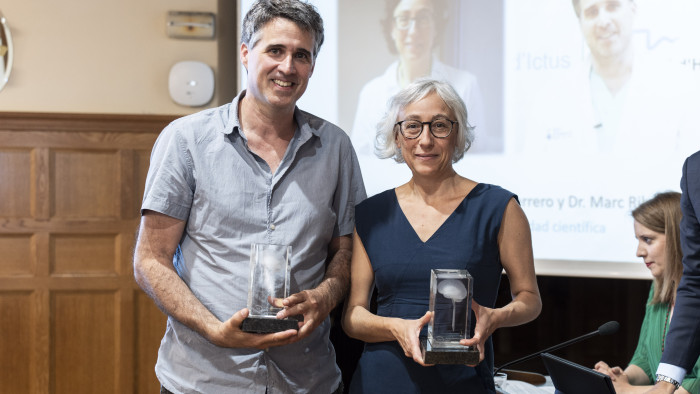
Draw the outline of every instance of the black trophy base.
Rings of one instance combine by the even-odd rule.
[[[429,364],[450,364],[475,365],[479,363],[479,352],[473,347],[460,346],[452,348],[433,348],[427,338],[421,338],[421,349],[424,363]]]
[[[284,331],[291,329],[298,330],[298,320],[294,319],[278,319],[273,316],[269,317],[255,316],[257,317],[247,317],[242,323],[241,330],[245,332],[256,333],[274,333]]]

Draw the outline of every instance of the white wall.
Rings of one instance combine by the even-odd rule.
[[[203,109],[183,107],[173,103],[168,94],[168,72],[173,64],[182,60],[196,60],[204,62],[213,68],[217,77],[217,44],[215,40],[185,40],[168,38],[165,32],[167,11],[191,11],[216,12],[217,0],[188,1],[184,0],[122,0],[118,1],[98,0],[65,0],[59,1],[11,0],[0,5],[11,29],[15,49],[14,66],[10,80],[4,90],[0,91],[0,112],[52,112],[150,114],[186,114]]]

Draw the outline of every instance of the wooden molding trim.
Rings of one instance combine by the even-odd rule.
[[[175,119],[183,115],[145,115],[123,114],[95,114],[73,113],[42,113],[20,112],[0,112],[0,129],[4,131],[15,131],[19,132],[34,131],[89,132],[150,133],[158,132]]]

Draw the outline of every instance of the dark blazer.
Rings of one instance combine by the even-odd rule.
[[[690,371],[700,355],[700,224],[697,217],[700,212],[700,152],[696,152],[687,159],[683,167],[681,186],[682,193],[681,206],[683,213],[680,231],[684,271],[677,293],[675,308],[665,344],[665,349],[661,362],[682,367]]]

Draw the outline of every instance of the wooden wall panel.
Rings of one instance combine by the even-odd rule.
[[[31,151],[27,149],[25,150],[14,150],[0,149],[0,182],[3,186],[0,189],[0,217],[26,217],[30,215],[31,209],[30,200],[31,194]]]
[[[51,167],[52,171],[51,176],[52,181],[51,186],[53,193],[52,200],[54,204],[53,215],[57,217],[74,218],[115,218],[120,217],[119,206],[121,198],[118,169],[119,169],[119,161],[116,152],[72,151],[59,150],[52,152]]]
[[[113,292],[95,291],[74,292],[70,291],[55,291],[51,297],[51,339],[51,373],[50,377],[53,392],[57,394],[88,394],[104,392],[115,393],[117,374],[117,335],[119,334],[117,316],[117,298]]]
[[[116,259],[117,245],[117,234],[72,234],[68,235],[58,234],[51,237],[50,246],[51,259],[50,264],[52,276],[81,275],[92,275],[115,276],[120,268]]]
[[[35,271],[35,262],[32,253],[33,246],[31,234],[0,234],[0,255],[2,259],[2,264],[0,264],[0,277],[7,276],[32,276]]]
[[[0,356],[0,394],[26,393],[30,391],[32,377],[29,372],[31,368],[31,357],[33,350],[31,309],[32,301],[30,292],[0,292],[0,333],[5,337],[13,340],[0,340],[0,355],[13,355],[13,357]]]
[[[0,113],[0,333],[0,393],[155,393],[159,386],[153,372],[159,343],[165,328],[165,317],[134,282],[131,261],[135,233],[140,217],[139,211],[151,149],[158,134],[174,117],[159,116]]]

